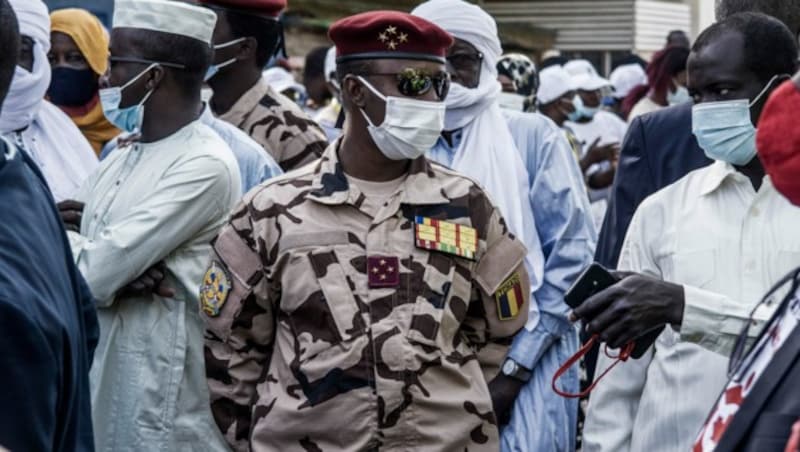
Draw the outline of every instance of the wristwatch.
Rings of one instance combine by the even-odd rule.
[[[507,358],[504,363],[501,369],[502,374],[510,377],[514,378],[523,382],[527,382],[532,376],[532,372],[517,363],[517,362],[510,358]]]

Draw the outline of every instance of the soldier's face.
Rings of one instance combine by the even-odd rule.
[[[404,60],[375,60],[370,65],[369,74],[360,75],[376,90],[386,97],[407,97],[420,100],[437,102],[442,101],[436,88],[432,86],[419,92],[417,95],[404,84],[415,83],[413,75],[419,75],[418,83],[425,83],[426,77],[446,77],[446,72],[444,64],[427,61]],[[362,108],[370,118],[374,125],[381,124],[385,118],[386,102],[362,84],[350,78],[345,88],[351,89],[350,96],[356,106]]]

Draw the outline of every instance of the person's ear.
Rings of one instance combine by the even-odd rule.
[[[237,60],[245,60],[254,59],[256,56],[258,44],[255,38],[251,37],[248,37],[236,45],[237,47],[237,51],[235,56]]]
[[[348,74],[343,80],[342,87],[343,96],[347,97],[352,104],[353,105],[359,108],[364,108],[366,105],[368,96],[366,87],[354,76],[352,74]]]
[[[150,70],[147,76],[148,77],[145,86],[148,91],[153,90],[162,83],[162,81],[166,75],[165,69],[161,66],[156,66]]]

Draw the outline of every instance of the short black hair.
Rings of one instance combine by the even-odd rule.
[[[792,33],[780,20],[761,13],[746,12],[734,14],[710,26],[700,34],[692,48],[692,52],[697,52],[725,33],[730,32],[737,32],[742,35],[744,43],[744,55],[746,67],[750,69],[763,83],[767,83],[773,76],[781,74],[793,75],[797,69],[798,47],[796,39]]]
[[[738,13],[747,12],[759,12],[774,17],[784,23],[796,37],[800,32],[800,3],[796,0],[718,0],[716,8],[716,17],[718,21],[724,20],[730,16]]]
[[[12,8],[6,0],[0,0],[0,110],[9,88],[14,74],[14,70],[18,60],[20,40],[17,18]]]
[[[329,48],[330,47],[318,47],[311,50],[306,56],[303,74],[304,79],[316,77],[325,77],[324,70],[325,62]]]
[[[256,58],[255,63],[259,68],[263,68],[277,52],[282,44],[283,35],[282,30],[282,24],[277,20],[229,10],[214,9],[220,16],[224,17],[228,24],[234,39],[251,37],[255,39],[257,44]]]
[[[136,30],[137,32],[130,35],[129,44],[140,57],[150,60],[161,62],[181,64],[185,69],[164,68],[171,72],[179,85],[185,88],[185,93],[193,94],[202,83],[206,71],[212,61],[213,51],[208,43],[182,35],[141,30]]]

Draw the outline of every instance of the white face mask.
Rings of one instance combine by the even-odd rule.
[[[384,122],[376,127],[363,110],[360,110],[368,124],[368,131],[376,145],[386,157],[392,160],[413,160],[425,154],[437,141],[444,127],[444,122],[446,107],[443,102],[424,101],[402,97],[384,96],[362,77],[356,77],[361,82],[377,96],[384,100],[386,104]]]
[[[524,96],[515,93],[505,92],[501,92],[498,97],[498,101],[501,108],[514,111],[521,112],[524,110],[525,98]]]

